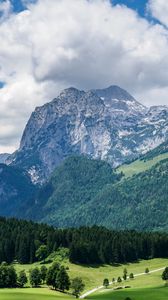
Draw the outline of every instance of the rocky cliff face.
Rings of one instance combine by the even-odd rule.
[[[74,154],[85,155],[97,159],[106,160],[114,167],[119,165],[128,160],[133,159],[157,146],[168,138],[168,107],[164,106],[158,107],[152,107],[148,109],[138,102],[128,93],[115,85],[108,88],[100,90],[94,90],[86,92],[71,88],[64,90],[57,98],[41,107],[37,107],[29,119],[22,137],[19,150],[10,157],[10,164],[20,166],[27,170],[31,177],[33,182],[42,182],[49,177],[53,170],[68,156]]]

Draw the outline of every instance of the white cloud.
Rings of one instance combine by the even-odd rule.
[[[168,26],[168,1],[166,0],[149,0],[148,7],[149,11],[151,12],[152,16],[158,20],[163,24],[166,26]]]
[[[12,10],[12,6],[10,1],[8,0],[4,0],[6,1],[0,2],[0,23],[2,22],[8,17]]]
[[[168,32],[163,26],[150,24],[147,20],[140,18],[135,11],[131,10],[124,6],[112,6],[109,1],[101,0],[40,0],[35,4],[29,4],[27,10],[18,14],[9,13],[0,25],[0,81],[6,82],[5,88],[0,89],[1,108],[0,115],[0,153],[7,145],[12,151],[17,145],[26,121],[34,107],[48,101],[58,94],[61,89],[72,85],[82,89],[106,87],[111,84],[117,84],[141,98],[137,99],[147,104],[156,104],[166,103],[167,99],[166,91],[168,87]],[[5,139],[5,125],[8,125]],[[161,98],[157,99],[160,91]]]

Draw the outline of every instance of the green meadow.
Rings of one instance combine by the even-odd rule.
[[[117,167],[117,172],[123,172],[126,178],[131,177],[134,175],[148,170],[159,162],[163,160],[168,158],[168,153],[164,153],[157,156],[152,159],[144,161],[139,159],[129,164],[124,164],[118,168]]]
[[[147,266],[149,270],[153,270],[168,266],[168,259],[161,259],[143,260],[139,262],[117,266],[109,265],[86,266],[74,264],[70,263],[68,259],[61,259],[61,257],[56,255],[53,261],[59,262],[61,264],[69,268],[68,272],[71,279],[77,276],[82,278],[85,284],[85,291],[90,290],[98,286],[101,286],[103,282],[103,279],[107,277],[110,281],[114,278],[116,278],[123,275],[124,268],[127,268],[128,274],[132,273],[136,274],[144,272]],[[162,283],[161,276],[162,272],[158,272],[150,275],[151,276],[147,279],[145,276],[144,279],[136,277],[136,283],[140,279],[143,283],[143,285],[148,284],[149,278],[153,278],[152,284],[158,284],[158,280],[160,277],[160,283]],[[24,269],[28,275],[31,268],[37,267],[41,267],[41,263],[35,263],[31,265],[26,265],[14,264],[14,266],[18,272]],[[52,264],[45,264],[47,268]]]
[[[69,263],[68,259],[63,259],[58,255],[53,256],[53,261],[56,261],[69,268],[68,272],[71,278],[78,276],[82,278],[85,284],[85,292],[98,286],[102,285],[103,279],[108,278],[110,282],[114,276],[115,279],[120,275],[122,278],[124,268],[127,268],[128,274],[132,272],[135,274],[143,273],[146,267],[148,267],[150,271],[168,266],[168,259],[159,259],[145,260],[131,264],[115,266],[110,265],[92,266],[87,266],[77,265]],[[126,297],[130,297],[133,300],[168,300],[168,288],[164,288],[164,283],[161,278],[162,270],[148,275],[145,274],[134,279],[121,283],[120,286],[128,285],[132,288],[115,291],[113,291],[113,288],[118,286],[118,284],[111,285],[108,289],[103,289],[87,297],[87,299],[98,299],[125,300]],[[46,300],[59,299],[61,300],[72,299],[75,297],[51,290],[45,286],[38,288],[30,288],[29,282],[26,287],[22,289],[0,289],[0,300]],[[16,263],[14,266],[18,272],[24,269],[28,276],[30,269],[36,266],[40,267],[41,263],[37,263],[30,265],[22,265]],[[49,267],[51,263],[45,265]]]
[[[0,300],[55,300],[64,300],[71,299],[73,298],[69,296],[65,294],[64,294],[49,290],[48,288],[25,288],[23,289],[1,289],[0,292]]]
[[[168,298],[168,288],[164,287],[152,287],[150,288],[128,289],[117,291],[112,291],[108,290],[105,292],[101,292],[98,294],[94,294],[91,296],[86,299],[108,300],[124,300],[128,298],[128,299],[135,300],[167,300]]]

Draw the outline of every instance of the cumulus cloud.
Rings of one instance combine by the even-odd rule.
[[[40,0],[36,3],[29,2],[26,10],[17,14],[12,13],[10,8],[0,24],[0,81],[5,82],[5,86],[0,89],[1,108],[0,115],[0,152],[9,149],[13,150],[17,147],[25,123],[34,107],[48,101],[57,95],[60,90],[69,86],[75,86],[81,89],[99,88],[114,84],[124,87],[146,105],[166,103],[167,99],[166,92],[168,88],[168,31],[163,25],[151,24],[146,20],[138,16],[136,12],[122,5],[112,6],[111,2],[107,0]],[[10,2],[5,1],[6,5]],[[4,129],[7,123],[6,131]]]
[[[149,0],[148,7],[149,11],[151,12],[152,16],[158,20],[163,24],[168,27],[168,1],[166,0]]]

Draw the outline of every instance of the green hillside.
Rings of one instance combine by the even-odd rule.
[[[116,182],[121,178],[121,175],[114,172],[109,164],[105,162],[97,160],[92,160],[85,157],[71,157],[66,159],[62,165],[56,169],[48,183],[43,187],[39,193],[36,207],[32,211],[32,217],[35,210],[39,212],[37,220],[38,220],[60,227],[71,227],[82,224],[82,215],[78,216],[78,210],[85,212],[85,209],[90,201],[103,189],[103,187]],[[81,218],[81,224],[76,222],[77,218]]]
[[[54,173],[47,185],[42,188],[38,196],[37,203],[33,208],[31,216],[41,221],[60,227],[69,227],[85,225],[92,225],[96,224],[105,226],[109,228],[121,229],[156,230],[168,230],[168,224],[167,216],[168,206],[168,157],[166,160],[166,154],[160,154],[164,155],[164,159],[157,162],[156,158],[153,167],[151,161],[149,166],[149,161],[145,161],[149,168],[144,172],[140,172],[131,177],[125,176],[121,180],[121,175],[114,173],[109,165],[103,162],[88,159],[79,157],[73,157],[66,160]],[[32,215],[34,211],[37,215]],[[139,163],[145,163],[140,161]]]
[[[97,224],[102,224],[105,226],[120,229],[125,228],[143,230],[168,230],[168,222],[167,218],[168,204],[168,159],[162,161],[147,171],[133,176],[129,179],[125,179],[114,185],[110,185],[102,190],[97,197],[94,198],[85,211],[86,215],[90,212],[90,217],[93,221],[94,215]],[[93,206],[95,207],[93,215]]]
[[[150,156],[150,154],[149,154],[144,157],[133,162],[129,164],[125,164],[119,167],[117,170],[118,173],[122,172],[126,178],[142,172],[144,172],[148,170],[154,166],[159,162],[165,159],[168,159],[168,152],[154,156]]]
[[[168,158],[168,141],[166,141],[154,149],[148,152],[144,155],[139,158],[141,159],[138,159],[131,163],[125,164],[124,164],[117,169],[117,173],[124,172],[122,173],[126,176],[124,177],[130,177],[141,172],[147,171],[148,170],[159,162],[163,160]]]
[[[163,268],[168,265],[168,259],[162,259],[158,258],[156,259],[144,260],[133,263],[116,265],[110,265],[106,264],[100,265],[82,265],[70,263],[67,259],[62,259],[56,252],[55,256],[51,255],[52,259],[57,262],[61,262],[64,266],[69,268],[68,273],[71,279],[77,276],[80,276],[85,284],[85,288],[84,293],[94,288],[102,285],[103,279],[107,277],[110,281],[114,278],[118,278],[118,276],[122,277],[124,268],[126,268],[129,275],[131,272],[134,274],[144,273],[146,266],[151,271]],[[131,284],[131,287],[136,288],[144,287],[147,288],[154,286],[163,285],[163,282],[161,278],[162,270],[150,274],[150,276],[143,275],[138,277],[133,281],[128,280],[127,284]],[[18,264],[14,265],[18,273],[21,270],[25,269],[28,276],[29,270],[35,267],[41,267],[41,265],[38,261],[37,263],[24,265]],[[45,266],[48,268],[51,264],[46,263]],[[117,286],[117,284],[114,285]]]
[[[84,293],[89,290],[102,285],[103,279],[107,277],[110,280],[119,276],[122,276],[124,268],[128,268],[127,269],[129,275],[131,271],[135,275],[144,272],[145,268],[148,267],[150,271],[156,270],[165,267],[168,263],[168,259],[157,259],[141,261],[137,263],[115,266],[108,265],[96,266],[88,266],[76,265],[70,263],[65,259],[60,262],[69,268],[68,272],[71,278],[73,278],[77,275],[80,276],[85,284],[85,289]],[[126,290],[126,289],[119,291],[112,291],[112,288],[118,286],[118,284],[111,285],[107,290],[103,289],[98,292],[92,294],[85,299],[99,299],[104,300],[108,299],[115,300],[125,300],[126,297],[129,297],[133,300],[146,300],[150,299],[159,300],[167,300],[168,294],[168,289],[164,288],[164,283],[161,278],[162,270],[161,270],[150,274],[151,275],[144,275],[137,277],[133,280],[128,280],[120,284],[120,286],[130,285],[132,287]],[[19,300],[41,300],[39,299],[46,300],[55,299],[62,300],[75,299],[70,295],[68,295],[54,291],[45,286],[45,285],[40,288],[30,288],[28,283],[25,289],[0,289],[0,300],[12,300],[10,299]],[[39,267],[42,265],[39,263],[34,263],[36,264],[24,265],[16,264],[14,265],[18,273],[21,270],[25,269],[28,276],[29,270],[35,267]],[[54,258],[55,261],[60,261],[60,258],[56,255]],[[49,264],[45,264],[47,268],[51,265]]]

